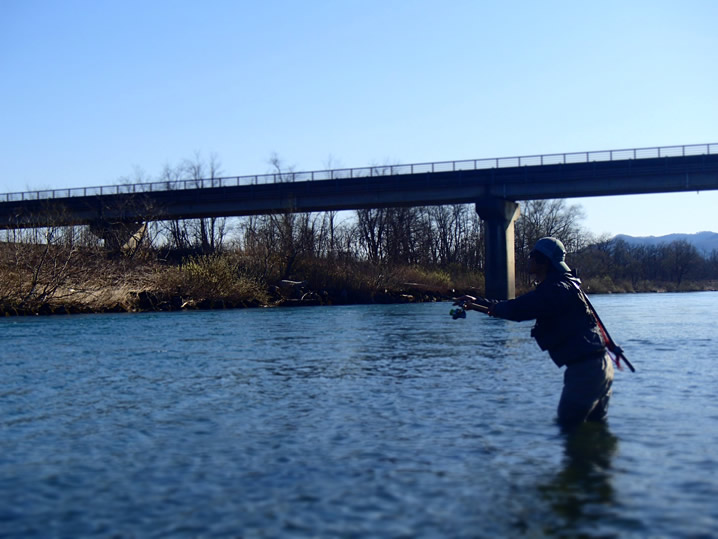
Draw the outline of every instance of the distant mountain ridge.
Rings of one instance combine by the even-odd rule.
[[[681,240],[686,241],[694,246],[701,254],[708,255],[714,250],[718,250],[718,233],[706,231],[691,234],[677,233],[659,236],[636,237],[623,234],[619,234],[614,237],[614,240],[622,240],[631,245],[648,245],[655,246]]]

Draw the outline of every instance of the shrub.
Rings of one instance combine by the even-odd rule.
[[[232,303],[253,302],[265,303],[268,297],[264,285],[253,278],[243,273],[237,263],[226,255],[214,254],[193,257],[185,261],[184,265],[164,269],[159,274],[157,280],[157,288],[168,293],[174,293],[184,297],[198,301],[208,300],[215,301],[228,301]]]

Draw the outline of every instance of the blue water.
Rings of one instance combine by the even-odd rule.
[[[0,321],[0,536],[7,537],[280,537],[324,537],[653,536],[718,536],[718,327],[718,293],[597,296],[592,299],[608,328],[639,372],[617,372],[608,425],[563,437],[554,421],[563,375],[529,337],[530,323],[513,323],[470,312],[467,320],[451,320],[448,303],[169,313],[8,318]]]

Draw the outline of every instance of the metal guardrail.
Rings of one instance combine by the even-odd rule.
[[[315,181],[412,174],[529,166],[583,163],[602,161],[609,161],[718,154],[718,143],[705,144],[566,153],[438,162],[337,169],[303,172],[276,173],[203,179],[187,179],[118,185],[42,190],[0,194],[0,202],[108,195],[226,187],[300,181]]]

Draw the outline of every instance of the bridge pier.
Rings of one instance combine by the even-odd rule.
[[[505,199],[493,197],[487,197],[476,202],[476,210],[482,220],[486,223],[485,246],[485,293],[487,298],[500,300],[513,299],[515,295],[515,257],[514,234],[514,221],[520,216],[520,209],[518,203]]]
[[[103,239],[107,250],[118,253],[124,251],[134,252],[141,242],[146,232],[147,225],[142,222],[116,222],[112,223],[101,221],[90,224],[90,231],[99,238]]]

